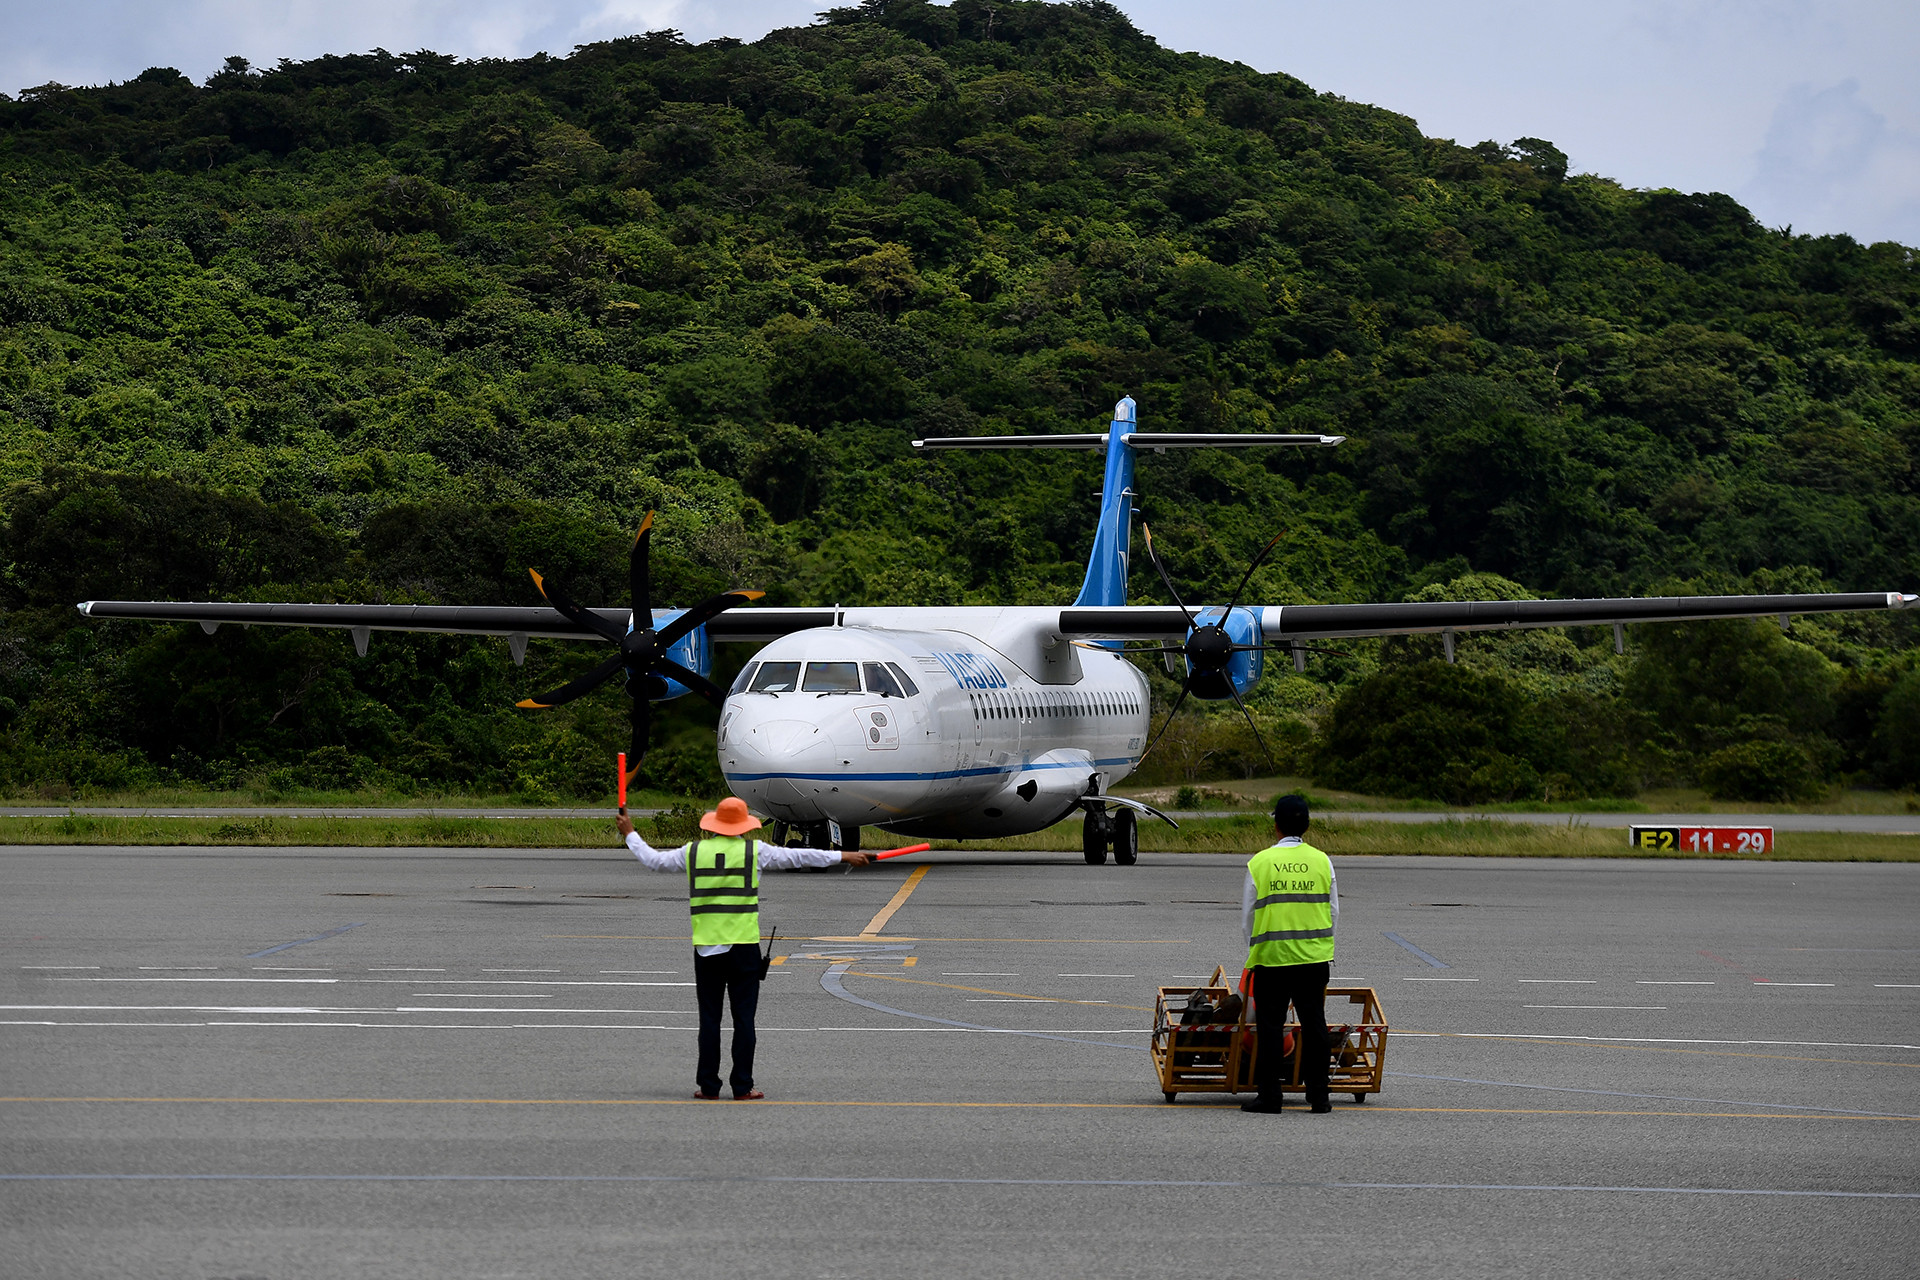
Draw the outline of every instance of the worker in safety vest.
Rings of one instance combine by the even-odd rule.
[[[1290,1002],[1298,1015],[1301,1037],[1302,1084],[1312,1113],[1329,1113],[1329,1039],[1323,1006],[1334,953],[1339,898],[1333,869],[1327,854],[1302,842],[1310,823],[1308,803],[1301,795],[1286,795],[1277,799],[1274,809],[1276,843],[1251,858],[1243,891],[1243,918],[1249,949],[1246,965],[1251,971],[1259,1049],[1256,1061],[1257,1098],[1242,1105],[1242,1111],[1280,1113],[1286,1063],[1281,1049],[1285,1016]]]
[[[696,990],[700,1014],[696,1098],[711,1100],[720,1098],[720,1025],[723,1001],[731,1005],[734,1025],[730,1082],[735,1100],[759,1100],[765,1095],[754,1087],[755,1017],[762,971],[758,909],[760,871],[829,866],[840,862],[863,866],[871,860],[866,853],[773,846],[745,837],[760,825],[740,799],[730,796],[700,819],[701,834],[687,845],[664,851],[652,849],[622,812],[617,827],[637,861],[651,870],[683,873],[688,881]]]

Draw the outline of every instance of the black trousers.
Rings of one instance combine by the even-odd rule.
[[[723,1001],[731,1004],[734,1027],[730,1083],[736,1097],[752,1091],[756,1044],[755,1017],[760,987],[761,952],[756,944],[744,943],[712,956],[695,955],[696,990],[700,1019],[696,1081],[701,1092],[717,1095],[720,1089],[720,1044]]]
[[[1280,1103],[1286,1072],[1286,1059],[1280,1050],[1283,1040],[1283,1027],[1289,1003],[1297,1012],[1301,1037],[1302,1085],[1309,1105],[1329,1101],[1329,1038],[1325,1015],[1325,995],[1330,975],[1330,963],[1252,968],[1259,1053],[1256,1062],[1256,1083],[1261,1101]]]

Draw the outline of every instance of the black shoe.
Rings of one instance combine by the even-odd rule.
[[[1326,1114],[1331,1112],[1333,1108],[1329,1100],[1312,1104],[1309,1111],[1313,1114]]]
[[[1254,1113],[1279,1114],[1284,1110],[1281,1101],[1269,1101],[1256,1098],[1256,1099],[1248,1102],[1242,1103],[1240,1108],[1243,1112]]]

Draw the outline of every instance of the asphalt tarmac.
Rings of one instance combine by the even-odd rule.
[[[693,999],[683,886],[640,869],[620,851],[15,848],[0,849],[6,919],[0,965],[0,1253],[7,1276],[292,1280],[305,1277],[952,1276],[1908,1276],[1920,1238],[1920,865],[1337,857],[1343,903],[1335,983],[1374,986],[1392,1025],[1383,1093],[1327,1114],[1244,1115],[1224,1094],[1163,1103],[1145,1048],[1154,988],[1238,965],[1240,863],[1224,857],[1143,854],[1138,866],[1091,868],[1062,855],[922,855],[851,872],[769,874],[764,918],[782,938],[760,1009],[759,1103],[692,1101]]]

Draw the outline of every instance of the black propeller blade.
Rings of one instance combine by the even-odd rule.
[[[1241,712],[1270,766],[1274,761],[1228,673],[1229,664],[1237,653],[1273,646],[1237,644],[1224,626],[1251,580],[1253,573],[1284,537],[1284,532],[1275,535],[1249,564],[1226,609],[1216,619],[1201,624],[1183,602],[1152,542],[1150,530],[1143,522],[1142,526],[1147,553],[1170,596],[1189,621],[1189,632],[1183,644],[1131,650],[1135,653],[1178,653],[1186,660],[1187,668],[1180,695],[1162,725],[1142,753],[1143,758],[1164,735],[1189,693],[1212,699],[1230,697]]]
[[[704,600],[658,631],[653,628],[650,583],[650,536],[654,514],[649,511],[637,532],[629,554],[629,580],[632,609],[632,628],[624,630],[574,602],[536,571],[529,570],[537,590],[566,618],[619,648],[619,652],[556,690],[517,702],[520,708],[541,709],[561,705],[581,697],[624,670],[631,706],[631,743],[627,759],[629,778],[636,773],[646,750],[651,721],[651,700],[666,695],[668,679],[677,681],[718,707],[725,702],[726,692],[700,674],[666,657],[668,651],[688,634],[730,608],[763,597],[760,591],[729,591]]]

